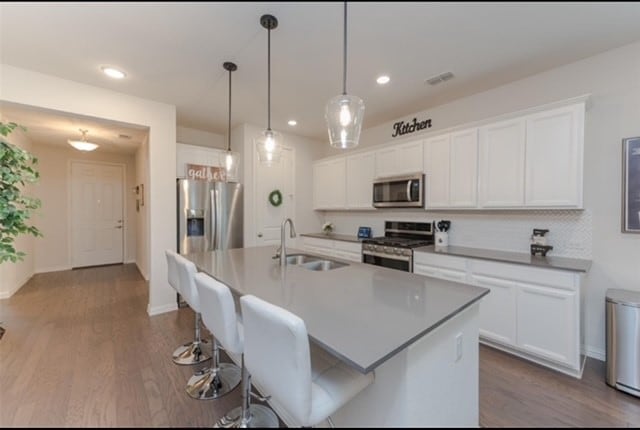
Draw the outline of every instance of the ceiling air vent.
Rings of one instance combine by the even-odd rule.
[[[118,137],[120,139],[131,139],[131,136],[129,135],[123,134],[119,134]]]
[[[446,72],[441,74],[440,74],[433,77],[425,80],[425,82],[431,85],[436,85],[442,82],[452,79],[454,76],[452,72]]]

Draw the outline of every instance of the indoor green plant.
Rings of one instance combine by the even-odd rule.
[[[21,234],[30,234],[37,237],[43,235],[35,226],[27,224],[32,212],[40,206],[40,200],[23,195],[24,185],[37,181],[39,174],[36,168],[38,159],[28,152],[8,142],[6,138],[15,128],[26,129],[12,122],[6,123],[0,121],[0,174],[1,178],[0,187],[0,263],[7,261],[15,262],[24,258],[25,253],[15,249],[14,242],[17,236]]]

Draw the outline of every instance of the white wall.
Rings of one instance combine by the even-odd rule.
[[[295,149],[294,181],[295,189],[295,199],[296,205],[294,219],[295,229],[299,233],[320,231],[322,223],[322,214],[312,210],[312,161],[322,156],[322,144],[318,141],[288,133],[281,133],[284,145]],[[257,157],[253,139],[262,132],[263,128],[249,124],[244,124],[232,131],[232,149],[241,154],[241,168],[239,172],[242,182],[245,186],[245,212],[244,235],[245,246],[254,246],[256,234],[255,223],[253,160]],[[287,242],[296,247],[300,236],[293,242]],[[278,168],[276,164],[271,168]]]
[[[123,164],[125,168],[124,201],[125,216],[124,233],[124,262],[134,262],[136,254],[135,197],[131,190],[135,185],[135,168],[134,157],[130,155],[95,151],[88,153],[65,147],[41,144],[34,144],[32,151],[39,158],[40,181],[34,185],[34,193],[43,203],[34,221],[44,235],[35,240],[35,272],[38,273],[70,269],[72,260],[70,240],[71,236],[69,220],[71,216],[69,212],[70,204],[70,161],[102,162]]]
[[[392,124],[399,120],[431,118],[433,126],[428,133],[413,133],[410,138],[434,134],[443,129],[585,94],[591,93],[585,118],[584,203],[592,228],[592,268],[587,276],[583,291],[586,296],[585,317],[585,344],[587,352],[597,357],[604,358],[605,338],[604,299],[607,288],[619,288],[640,291],[640,235],[621,234],[621,141],[623,137],[640,136],[640,41],[518,81],[374,127],[362,131],[360,146],[364,148],[391,141]],[[363,212],[361,222],[380,222],[379,218]],[[456,215],[431,212],[429,217],[441,219]],[[492,220],[509,219],[506,215],[494,214]],[[486,226],[478,216],[476,224],[481,231]],[[326,145],[325,156],[337,153]],[[336,223],[336,214],[331,213],[326,216]],[[345,226],[338,221],[338,231]],[[468,231],[463,234],[474,235],[475,231]],[[402,216],[390,212],[389,217]],[[343,215],[350,220],[353,215]]]
[[[139,271],[146,280],[149,281],[149,206],[146,202],[148,198],[149,170],[149,140],[147,135],[142,143],[138,148],[135,154],[135,185],[144,184],[144,196],[141,194],[134,197],[137,199],[144,199],[145,205],[139,207],[139,210],[135,214],[135,222],[136,242],[137,244],[135,261]]]
[[[14,248],[18,251],[24,252],[26,255],[22,261],[0,263],[0,299],[4,299],[11,296],[31,278],[34,273],[34,244],[35,238],[30,235],[19,235],[14,242]],[[32,143],[25,132],[16,129],[5,138],[8,142],[17,146],[27,151],[32,152]],[[35,197],[33,189],[33,185],[27,185],[24,189],[25,195]],[[39,210],[36,210],[28,222],[35,224],[34,220]]]
[[[164,250],[168,248],[175,249],[176,226],[175,199],[174,186],[175,178],[172,173],[175,168],[176,118],[175,106],[143,99],[3,64],[0,69],[1,82],[0,91],[0,100],[28,105],[149,127],[149,183],[146,202],[149,206],[149,238],[150,260],[149,275],[150,279],[148,311],[150,315],[176,309],[174,290],[169,285],[167,279],[167,270]]]
[[[177,126],[176,130],[177,134],[177,142],[180,143],[201,146],[224,149],[227,147],[226,135],[219,134],[191,128],[181,126]]]

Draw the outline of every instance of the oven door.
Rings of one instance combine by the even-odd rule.
[[[370,251],[362,251],[363,263],[365,263],[400,270],[408,272],[412,272],[413,267],[412,262],[412,256],[400,256],[392,255]]]

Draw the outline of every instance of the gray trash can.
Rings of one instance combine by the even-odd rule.
[[[618,289],[608,289],[606,295],[606,383],[611,386],[640,398],[640,292]]]

